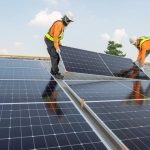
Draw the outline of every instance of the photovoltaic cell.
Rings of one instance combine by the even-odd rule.
[[[103,62],[100,58],[98,54],[94,52],[86,51],[79,49],[68,47],[66,47],[62,46],[61,49],[62,49],[61,54],[66,70],[72,72],[84,73],[91,74],[99,74],[108,76],[112,76],[111,72],[109,71]]]
[[[129,149],[142,150],[146,150],[150,149],[150,119],[149,121],[150,115],[150,99],[148,100],[144,100],[140,99],[142,100],[137,100],[127,101],[129,100],[118,102],[104,102],[88,103],[87,101],[87,104],[93,111],[108,127]]]
[[[61,150],[68,149],[66,150],[74,149],[87,150],[91,149],[96,150],[107,150],[103,144],[87,123],[80,114],[71,103],[62,103],[55,105],[36,104],[14,105],[0,105],[0,122],[1,120],[0,127],[0,141],[1,149],[6,150],[4,149],[11,150],[18,150],[41,149],[52,149],[50,150],[57,149]]]
[[[97,82],[89,81],[66,81],[66,82],[74,92],[86,101],[93,101],[112,100],[117,100],[136,99],[145,99],[150,97],[150,87],[149,89],[150,82],[148,81],[101,81]]]

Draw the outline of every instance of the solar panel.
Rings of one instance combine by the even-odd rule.
[[[131,59],[117,57],[109,55],[88,51],[83,50],[69,47],[62,46],[61,49],[62,49],[61,54],[65,67],[66,70],[70,72],[75,72],[80,73],[91,74],[100,75],[111,76],[128,78],[143,79],[149,79],[149,78],[143,71],[139,69],[139,67],[134,64],[133,63]]]
[[[145,99],[149,97],[150,95],[150,87],[149,89],[150,82],[148,81],[94,81],[66,81],[66,82],[74,92],[86,101],[98,101],[113,100],[117,100],[136,99]]]
[[[131,59],[118,57],[110,55],[103,54],[99,53],[99,54],[109,68],[111,72],[112,72],[114,76],[119,77],[131,78],[138,79],[144,79],[146,80],[150,78],[141,70],[134,64],[133,63]]]
[[[88,103],[87,101],[87,104],[95,113],[109,128],[129,149],[143,150],[147,150],[150,149],[150,123],[149,119],[150,115],[149,110],[150,112],[150,101],[148,100],[137,100],[129,101],[125,100],[127,101],[113,102],[98,102]]]
[[[61,54],[66,70],[70,72],[86,73],[89,74],[99,74],[103,75],[112,76],[111,72],[108,69],[100,58],[98,54],[94,52],[86,51],[79,49],[68,47],[64,47],[63,45],[62,49]]]

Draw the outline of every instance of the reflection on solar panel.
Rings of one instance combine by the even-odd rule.
[[[87,81],[66,81],[66,82],[80,97],[86,101],[93,101],[112,100],[117,100],[136,99],[145,99],[149,97],[150,97],[150,90],[149,85],[150,87],[150,82],[148,81],[101,81],[97,82]]]
[[[127,78],[144,79],[149,79],[147,75],[136,66],[131,60],[131,59],[117,57],[109,55],[92,52],[74,48],[61,46],[63,47],[60,49],[62,49],[61,54],[66,70],[70,72],[74,72],[90,74],[102,75],[109,76],[123,77]]]
[[[150,149],[150,122],[149,117],[150,119],[150,112],[149,114],[150,108],[150,101],[138,100],[134,100],[132,101],[110,102],[108,102],[87,103],[89,107],[93,110],[100,119],[104,121],[104,122],[115,134],[129,149],[134,150],[132,149],[139,150],[146,150]]]
[[[53,96],[54,98],[55,96],[53,93],[57,94],[57,101],[70,101],[61,89],[56,83],[56,81],[52,80],[48,81],[44,81],[20,80],[0,80],[0,96],[1,98],[0,103],[14,103],[39,102],[39,103],[44,101],[48,102],[50,101],[49,98]]]
[[[43,67],[38,61],[30,61],[12,60],[2,59],[0,62],[1,66],[0,79],[0,149],[5,150],[27,150],[31,149],[48,150],[48,149],[52,150],[56,149],[61,150],[74,150],[72,149],[81,150],[106,150],[106,148],[99,138],[93,130],[88,123],[79,112],[57,83]]]

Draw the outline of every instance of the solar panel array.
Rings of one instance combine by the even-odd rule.
[[[0,148],[3,150],[24,150],[35,149],[44,150],[48,149],[52,150],[56,149],[61,150],[68,150],[70,149],[87,150],[91,149],[98,150],[100,149],[105,150],[107,149],[90,126],[74,105],[72,101],[68,98],[61,88],[42,65],[39,61],[16,60],[6,59],[1,59],[0,62],[1,66],[0,67],[2,71],[0,73]]]
[[[81,108],[78,108],[74,102],[63,92],[66,90],[59,86],[53,77],[49,73],[50,68],[46,69],[47,65],[41,61],[33,60],[0,59],[0,132],[0,147],[4,150],[27,150],[31,149],[48,150],[46,149],[57,150],[106,150],[108,146],[111,150],[111,146],[107,144],[104,138],[98,136],[97,131],[92,128],[93,126],[81,112]],[[90,114],[92,111],[96,117],[109,129],[108,134],[112,133],[117,136],[117,138],[131,150],[146,150],[150,149],[150,120],[149,122],[150,115],[149,110],[150,112],[150,82],[146,74],[141,71],[137,66],[133,64],[131,60],[98,53],[90,52],[78,49],[66,47],[62,47],[61,54],[67,71],[78,73],[83,73],[87,79],[86,80],[80,79],[80,74],[77,76],[78,80],[68,80],[64,81],[77,97],[85,101],[84,105],[90,108]],[[145,80],[88,80],[92,78],[92,75],[104,75],[110,77],[120,77],[140,79],[147,79]]]
[[[62,49],[61,54],[66,70],[70,72],[75,72],[89,74],[101,75],[110,76],[120,77],[129,78],[140,79],[144,79],[148,80],[149,78],[148,76],[133,63],[131,59],[124,58],[108,55],[94,52],[86,51],[85,50],[68,47],[62,46],[61,49]]]

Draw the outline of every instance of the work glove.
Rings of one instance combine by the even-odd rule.
[[[57,48],[56,51],[59,55],[60,53],[60,48]]]

